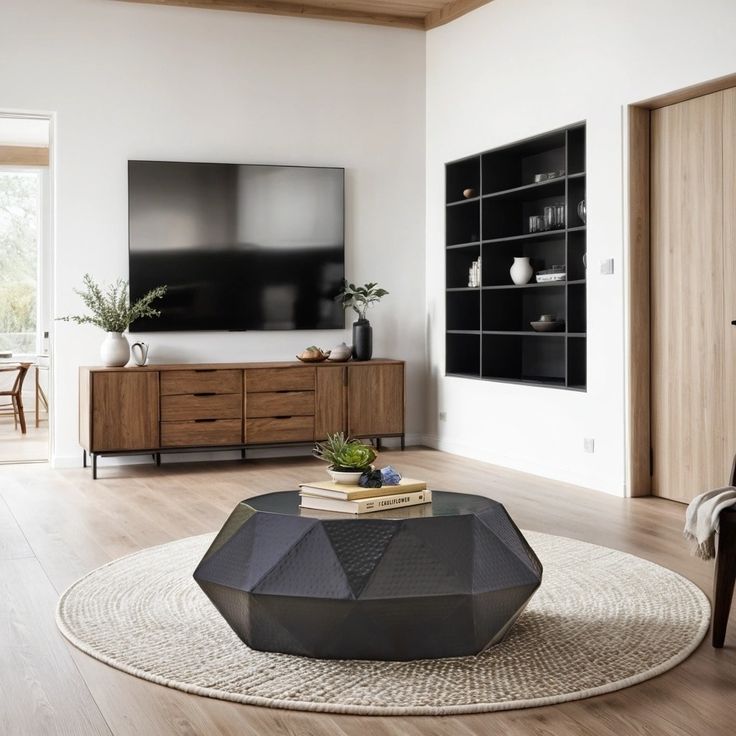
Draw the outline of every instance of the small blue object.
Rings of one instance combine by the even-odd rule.
[[[398,485],[401,479],[401,474],[392,466],[390,465],[385,467],[380,470],[382,479],[384,485]]]

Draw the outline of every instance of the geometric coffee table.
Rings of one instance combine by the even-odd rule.
[[[431,504],[389,510],[358,516],[301,509],[297,490],[256,496],[238,504],[197,567],[193,577],[237,635],[251,648],[319,658],[400,660],[451,657],[475,654],[501,641],[541,583],[542,565],[502,505],[482,496],[434,491]]]

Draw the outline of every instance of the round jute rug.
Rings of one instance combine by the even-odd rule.
[[[239,640],[191,578],[193,571],[214,535],[194,537],[148,549],[111,562],[77,581],[60,597],[56,620],[62,633],[81,650],[125,672],[187,692],[255,705],[326,712],[383,715],[440,715],[524,708],[580,699],[626,687],[663,673],[685,659],[700,643],[709,625],[710,604],[700,589],[680,575],[634,556],[563,537],[528,532],[524,533],[545,566],[542,585],[503,643],[476,657],[400,662],[319,660],[251,650]]]

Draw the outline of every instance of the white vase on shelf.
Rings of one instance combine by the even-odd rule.
[[[103,365],[107,367],[121,367],[126,365],[130,357],[130,347],[127,339],[122,333],[116,332],[108,332],[100,348],[100,355]]]
[[[514,284],[519,285],[527,284],[531,279],[533,272],[529,257],[514,257],[514,262],[509,271],[512,280]]]

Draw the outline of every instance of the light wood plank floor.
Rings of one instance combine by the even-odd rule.
[[[725,650],[713,650],[707,640],[685,663],[658,678],[617,693],[557,706],[463,717],[395,718],[324,715],[256,708],[191,696],[126,675],[95,661],[68,645],[54,627],[54,604],[63,589],[87,571],[121,555],[181,537],[217,530],[238,500],[264,491],[294,488],[299,480],[324,471],[311,457],[239,462],[173,464],[113,467],[101,463],[100,480],[93,482],[87,470],[53,471],[44,465],[2,466],[0,474],[0,732],[9,736],[113,734],[117,736],[289,734],[339,736],[453,735],[466,736],[496,733],[511,736],[577,734],[670,736],[732,733],[736,708],[736,621],[732,619]],[[417,447],[406,452],[383,452],[381,460],[394,463],[409,476],[426,477],[434,487],[487,494],[504,503],[520,527],[568,536],[631,552],[680,572],[710,593],[713,566],[690,557],[681,536],[684,506],[654,498],[625,500]]]

